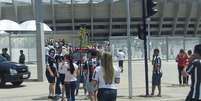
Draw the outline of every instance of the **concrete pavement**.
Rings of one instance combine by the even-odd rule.
[[[141,95],[145,95],[145,89],[144,64],[145,63],[136,61],[132,63],[133,79],[133,95],[132,99],[128,99],[128,79],[127,62],[125,62],[124,67],[124,71],[121,75],[121,83],[119,84],[118,95],[117,101],[184,101],[185,98],[188,93],[189,89],[189,86],[182,87],[178,85],[178,77],[176,63],[174,62],[167,62],[163,61],[162,66],[163,71],[162,84],[162,97],[141,97]],[[8,85],[4,88],[0,88],[0,101],[49,101],[47,97],[48,93],[48,85],[47,81],[42,82],[38,82],[28,81],[29,82],[24,82],[22,86],[18,87],[12,87],[8,82]],[[77,101],[88,101],[90,100],[85,100],[85,96],[83,94],[83,89],[81,89],[78,96],[76,98]],[[149,63],[149,91],[151,91],[151,75],[152,67]]]

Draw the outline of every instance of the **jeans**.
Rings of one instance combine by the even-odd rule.
[[[186,81],[186,77],[182,76],[181,72],[183,71],[183,67],[180,67],[178,66],[179,79],[179,84],[181,85],[182,84],[186,84],[187,80]],[[182,80],[183,77],[183,82]]]
[[[68,101],[75,101],[75,93],[76,85],[76,81],[71,81],[73,82],[69,82],[65,83],[65,89],[67,100]]]
[[[56,95],[60,95],[61,94],[61,90],[60,83],[61,85],[61,80],[58,76],[56,82],[55,93]]]
[[[116,101],[117,94],[117,90],[115,89],[101,88],[97,90],[99,91],[98,92],[97,97],[98,101]]]

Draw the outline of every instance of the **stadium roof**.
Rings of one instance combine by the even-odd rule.
[[[27,5],[31,5],[32,1],[33,0],[0,0],[0,6],[12,6],[14,4],[20,6]],[[43,0],[41,1],[45,4],[50,4],[52,2],[55,4],[71,4],[71,1],[71,0]],[[90,0],[72,0],[72,2],[75,4],[86,4],[90,2]],[[93,3],[100,3],[106,1],[104,2],[108,1],[107,2],[110,0],[92,0]],[[113,2],[119,1],[121,0],[113,0]]]

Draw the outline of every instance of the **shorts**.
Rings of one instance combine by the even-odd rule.
[[[119,60],[119,67],[123,67],[123,60]]]
[[[59,74],[59,78],[61,82],[62,85],[64,85],[65,75],[66,74]]]
[[[86,82],[86,86],[85,84],[86,88],[86,90],[90,93],[92,93],[96,91],[98,89],[97,85],[95,86],[90,82]]]
[[[156,86],[161,84],[161,80],[162,74],[160,73],[153,73],[152,76],[152,85],[156,85]]]
[[[47,69],[46,72],[46,77],[49,83],[55,83],[56,76],[55,78],[55,76],[51,76],[49,72],[48,71]]]

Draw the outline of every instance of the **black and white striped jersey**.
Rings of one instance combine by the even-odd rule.
[[[186,71],[187,71],[187,73],[191,75],[191,82],[192,82],[190,91],[188,97],[192,98],[190,99],[201,100],[201,60],[199,59],[194,60],[190,65],[189,63],[189,65]]]

